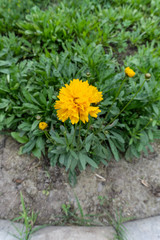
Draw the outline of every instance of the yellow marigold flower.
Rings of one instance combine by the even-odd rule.
[[[63,122],[67,120],[68,118],[70,119],[72,124],[78,123],[80,119],[83,123],[88,122],[89,118],[89,114],[93,117],[97,118],[97,114],[100,112],[99,107],[91,106],[92,103],[96,103],[100,102],[103,98],[102,97],[102,92],[98,92],[97,88],[88,84],[88,81],[82,82],[82,80],[77,79],[73,79],[73,81],[71,81],[69,85],[65,83],[65,87],[61,88],[58,96],[59,100],[56,101],[54,108],[57,109],[57,115],[59,119]]]
[[[40,122],[39,125],[39,129],[44,130],[48,127],[48,124],[45,122]]]
[[[128,66],[126,69],[125,67],[125,72],[127,76],[131,77],[131,78],[135,76],[136,73],[130,68]]]

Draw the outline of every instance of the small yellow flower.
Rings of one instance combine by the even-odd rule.
[[[88,122],[89,118],[89,115],[95,118],[97,118],[98,113],[101,112],[99,108],[92,105],[94,102],[94,104],[98,103],[103,99],[102,96],[102,92],[99,92],[97,88],[93,86],[89,85],[88,81],[81,82],[83,81],[78,79],[73,79],[73,81],[71,81],[69,85],[65,83],[65,87],[61,88],[58,96],[59,100],[57,100],[54,106],[55,109],[57,109],[57,115],[59,119],[63,122],[67,120],[68,118],[70,119],[72,124],[78,123],[80,119],[83,123]]]
[[[130,68],[128,66],[126,69],[125,67],[125,72],[127,76],[131,77],[131,78],[135,76],[136,73]]]
[[[48,127],[48,124],[45,122],[40,122],[39,125],[39,129],[44,130]]]

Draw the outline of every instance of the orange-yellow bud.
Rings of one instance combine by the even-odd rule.
[[[125,67],[125,72],[127,76],[132,78],[133,77],[134,77],[136,73],[130,68],[128,66],[126,69]]]
[[[48,124],[45,122],[40,122],[39,125],[39,129],[44,130],[48,127]]]

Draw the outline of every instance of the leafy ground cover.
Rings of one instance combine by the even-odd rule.
[[[71,1],[63,0],[58,3],[51,1],[40,1],[0,0],[0,106],[0,130],[9,134],[23,145],[20,149],[20,153],[30,153],[39,158],[47,154],[52,166],[56,165],[63,166],[69,171],[70,182],[75,182],[75,177],[79,170],[83,171],[88,163],[94,168],[101,162],[106,165],[113,155],[117,162],[123,154],[127,160],[140,156],[141,152],[147,153],[148,149],[152,151],[150,143],[160,136],[158,128],[159,122],[159,100],[160,96],[159,89],[160,64],[158,60],[160,55],[159,34],[158,30],[160,22],[159,16],[160,4],[158,0],[146,1],[139,0],[103,1],[87,0]],[[96,119],[90,118],[90,122],[74,127],[68,119],[64,124],[58,119],[54,106],[60,88],[69,83],[73,79],[81,79],[96,87],[103,95],[103,99],[98,106],[101,112]],[[133,78],[126,77],[124,69],[128,66],[134,70],[136,74]],[[38,127],[40,122],[46,122],[48,126],[46,132],[49,136]],[[77,145],[84,145],[80,154]],[[74,145],[72,141],[75,137]],[[147,72],[150,76],[146,77]]]

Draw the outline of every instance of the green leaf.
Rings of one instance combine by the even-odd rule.
[[[24,122],[18,126],[18,129],[25,131],[30,131],[31,127],[31,124],[27,122]]]
[[[90,158],[86,155],[85,156],[86,162],[94,168],[98,168],[97,164]]]
[[[16,132],[12,132],[11,135],[14,139],[20,143],[27,143],[28,141],[28,137],[24,136],[22,137],[21,138],[20,133]]]
[[[56,164],[59,156],[59,154],[56,154],[51,157],[50,158],[50,163],[53,168]]]
[[[85,142],[86,143],[91,142],[93,139],[93,133],[92,133],[86,137]]]
[[[41,109],[37,106],[33,104],[29,103],[23,103],[23,108],[31,109],[32,111],[35,110],[37,111]]]
[[[15,116],[13,115],[7,118],[6,119],[5,123],[7,127],[8,128],[13,120],[14,120]]]
[[[114,131],[110,131],[110,133],[112,133],[116,138],[119,142],[124,143],[125,142],[121,135],[117,133]]]
[[[77,180],[75,172],[69,171],[68,178],[70,184],[73,188],[76,184],[77,182]]]
[[[39,98],[42,104],[45,104],[43,105],[47,106],[47,102],[45,97],[42,92],[41,94],[40,92],[39,97]]]
[[[23,148],[22,152],[25,153],[30,153],[33,148],[34,148],[36,144],[36,140],[34,139],[32,139],[24,145]]]
[[[71,171],[73,172],[76,167],[78,163],[78,158],[76,159],[75,157],[72,161],[70,168]]]
[[[41,136],[37,138],[36,143],[36,147],[40,149],[40,150],[44,152],[45,148],[45,142],[43,138],[43,136],[42,138]]]
[[[70,153],[66,161],[67,162],[66,167],[66,169],[64,170],[68,171],[71,165],[72,161],[72,159],[73,159],[71,154]]]
[[[148,134],[150,140],[153,140],[153,134],[151,130],[152,129],[149,129]]]
[[[91,142],[89,142],[85,144],[86,153],[87,152],[89,152],[91,146]]]
[[[31,131],[32,131],[38,126],[39,122],[38,120],[35,120],[32,125],[31,127]]]
[[[110,129],[116,126],[119,120],[117,118],[114,122],[109,125],[104,128],[106,129]]]
[[[32,154],[39,159],[41,158],[41,149],[37,148],[35,148],[32,150]]]
[[[65,159],[65,154],[61,154],[59,158],[59,160],[60,164],[64,165]]]
[[[77,153],[72,150],[70,150],[70,152],[74,159],[78,159],[78,155],[76,154]]]
[[[136,158],[139,158],[140,157],[140,153],[139,153],[134,145],[132,145],[130,146],[131,152]]]
[[[154,103],[152,106],[154,111],[158,116],[159,114],[159,109]]]
[[[85,154],[84,154],[80,152],[79,153],[79,159],[83,169],[84,171],[86,167],[86,158]]]
[[[0,104],[0,109],[6,108],[9,104],[9,100],[5,99],[1,99],[2,102]]]
[[[112,141],[111,139],[108,139],[110,147],[116,161],[119,161],[119,155],[117,149],[115,145]]]
[[[5,117],[5,114],[1,113],[0,116],[0,122],[4,122],[3,121]]]
[[[94,136],[92,132],[91,134],[86,137],[85,142],[85,146],[86,152],[89,152],[92,142]]]

